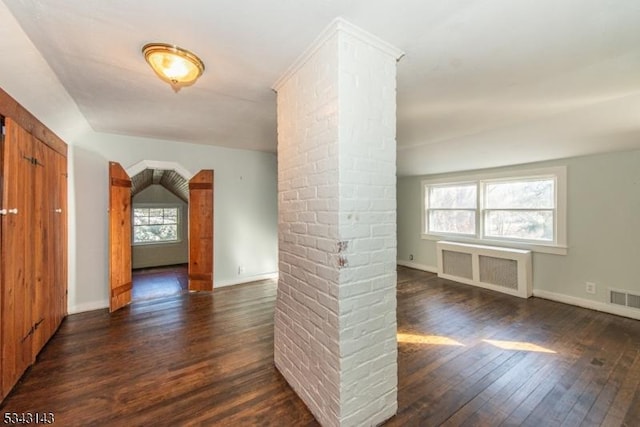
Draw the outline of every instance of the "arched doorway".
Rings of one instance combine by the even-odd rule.
[[[132,241],[132,302],[174,296],[188,291],[188,253],[189,249],[188,216],[188,205],[189,191],[187,179],[174,170],[147,168],[131,177]]]
[[[126,170],[116,162],[109,162],[109,202],[110,302],[110,310],[114,311],[130,303],[132,298],[132,252],[131,247],[133,231],[132,189],[134,185],[130,176],[136,176],[137,185],[142,188],[150,175],[151,179],[149,186],[153,184],[155,174],[159,184],[165,176],[167,181],[176,178],[175,174],[167,171],[172,171],[185,178],[189,175],[187,200],[190,206],[188,216],[188,289],[192,291],[213,290],[213,199],[214,177],[213,170],[202,170],[193,176],[179,165],[171,162],[161,162],[143,161]],[[158,218],[164,221],[164,210],[161,215],[156,210],[153,222],[158,222]],[[165,171],[161,173],[154,173],[155,169]],[[167,211],[167,217],[172,217],[172,213]],[[147,226],[152,221],[147,219]],[[152,172],[145,172],[148,168]]]

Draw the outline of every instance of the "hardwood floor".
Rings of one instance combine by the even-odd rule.
[[[397,415],[385,424],[391,426],[471,425],[476,426],[525,425],[535,426],[572,425],[640,426],[640,322],[540,299],[524,300],[439,279],[434,274],[398,267],[399,378],[399,407]],[[213,291],[134,303],[111,316],[104,310],[69,316],[29,371],[2,404],[0,412],[47,411],[55,414],[57,425],[158,425],[317,426],[316,421],[273,366],[273,316],[275,281],[262,281]],[[516,345],[519,349],[499,348]]]
[[[135,269],[132,272],[132,300],[137,301],[161,298],[177,295],[188,292],[188,264],[180,264],[176,265]]]
[[[399,411],[387,425],[452,425],[486,426],[509,425],[542,426],[577,425],[640,426],[640,322],[537,298],[525,300],[451,282],[423,272],[399,268],[398,293],[398,314],[399,334],[407,334],[406,341],[442,342],[438,344],[399,342]],[[526,350],[517,351],[500,348],[511,344]]]

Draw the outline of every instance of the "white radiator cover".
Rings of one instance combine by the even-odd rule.
[[[532,251],[526,250],[442,241],[437,241],[438,276],[443,278],[500,292],[524,298],[532,297]]]

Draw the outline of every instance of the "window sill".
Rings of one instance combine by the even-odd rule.
[[[568,247],[563,245],[552,245],[538,244],[510,241],[485,239],[481,239],[452,235],[445,235],[421,234],[421,238],[425,240],[440,241],[445,240],[454,242],[496,246],[508,248],[525,249],[530,250],[534,252],[558,255],[567,255],[568,251]]]

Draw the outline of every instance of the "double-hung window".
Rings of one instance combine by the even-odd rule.
[[[424,199],[423,238],[494,243],[509,242],[510,246],[523,247],[550,253],[566,253],[566,167],[551,168],[511,173],[490,174],[450,179],[429,180],[423,181]]]
[[[549,242],[554,242],[555,205],[555,179],[551,177],[499,181],[482,182],[484,203],[483,214],[483,236],[491,238]]]
[[[471,236],[475,236],[476,232],[477,200],[477,183],[455,183],[453,184],[446,184],[429,186],[427,191],[428,215],[427,220],[429,231],[437,233],[454,234]]]

